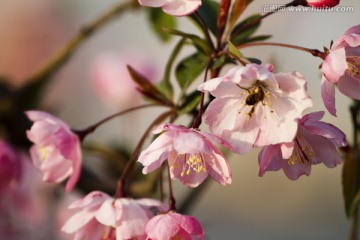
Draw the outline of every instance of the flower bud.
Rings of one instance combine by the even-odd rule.
[[[316,8],[329,7],[333,7],[338,5],[340,1],[341,0],[307,0],[307,2],[308,6]]]

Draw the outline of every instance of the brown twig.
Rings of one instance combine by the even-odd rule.
[[[136,9],[140,5],[136,2],[138,1],[130,0],[126,2],[121,1],[121,4],[119,4],[109,10],[89,24],[83,27],[67,44],[52,55],[41,67],[37,69],[27,78],[25,82],[34,82],[46,78],[50,77],[57,72],[58,69],[71,58],[74,53],[79,47],[82,43],[98,30],[116,17],[119,16],[127,10],[130,9]]]

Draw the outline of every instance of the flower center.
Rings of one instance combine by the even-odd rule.
[[[185,174],[188,175],[193,171],[198,174],[202,172],[206,173],[207,172],[205,162],[202,154],[196,154],[178,154],[178,155],[170,169],[172,170],[175,168],[182,166],[181,177],[185,176]]]
[[[288,164],[291,165],[308,163],[311,164],[313,163],[313,159],[317,158],[316,154],[314,150],[310,144],[300,135],[298,134],[295,138],[295,144],[293,152],[291,156],[288,161]]]
[[[347,74],[354,78],[358,80],[360,80],[360,56],[349,56],[345,59],[347,60],[348,68],[346,71]]]
[[[115,240],[116,238],[115,228],[107,226],[107,227],[104,228],[102,238],[101,236],[101,240]]]
[[[251,118],[257,104],[260,102],[264,105],[266,105],[271,106],[271,102],[269,100],[265,101],[265,97],[270,98],[270,92],[266,90],[266,85],[258,80],[249,88],[244,88],[237,84],[238,87],[242,89],[247,91],[247,95],[245,99],[245,104],[249,106],[252,106],[249,112],[245,113],[250,117],[248,118]]]
[[[41,144],[37,146],[38,150],[38,151],[40,155],[40,161],[43,161],[49,156],[50,152],[50,148],[42,144]]]

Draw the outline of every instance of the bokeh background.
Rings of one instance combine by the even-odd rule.
[[[233,172],[233,183],[226,188],[211,182],[197,200],[192,203],[191,214],[197,217],[203,225],[208,239],[281,240],[311,240],[324,239],[335,240],[347,238],[350,226],[345,214],[341,186],[341,165],[331,170],[321,165],[313,167],[310,177],[302,177],[296,181],[289,181],[282,172],[267,173],[264,177],[258,177],[257,149],[247,154],[240,156],[231,155],[230,165]],[[125,14],[105,26],[82,45],[67,64],[56,74],[43,99],[44,106],[55,106],[58,116],[75,128],[82,128],[126,106],[110,106],[99,99],[91,85],[91,72],[97,59],[104,54],[123,55],[135,51],[152,60],[156,68],[156,77],[161,78],[169,55],[177,40],[164,44],[154,35],[149,26],[147,16],[142,10]],[[118,2],[114,0],[81,0],[77,1],[69,0],[56,1],[46,0],[0,0],[0,75],[9,76],[14,86],[21,86],[24,79],[38,67],[57,49],[65,44],[79,29]],[[335,40],[349,27],[359,24],[360,4],[358,0],[341,1],[341,6],[354,6],[354,12],[287,12],[275,14],[264,21],[258,32],[260,34],[273,34],[271,41],[293,44],[322,50],[323,46],[329,47],[331,40]],[[301,72],[308,81],[308,90],[314,101],[314,106],[310,111],[325,110],[320,98],[320,72],[318,68],[320,60],[306,53],[293,50],[273,47],[258,47],[244,50],[245,55],[259,58],[264,62],[274,62],[277,71],[286,72],[295,70]],[[149,119],[159,113],[160,109],[151,109],[128,115],[104,125],[89,138],[109,144],[115,141],[130,147],[134,146],[149,123]],[[324,120],[340,127],[352,140],[352,134],[349,110],[350,100],[338,93],[337,98],[338,117],[333,117],[326,113]],[[274,1],[256,0],[250,5],[244,17],[261,11],[263,4],[282,4],[287,2],[278,0]],[[178,18],[179,30],[200,33],[187,18]],[[180,203],[188,189],[176,183],[175,191]],[[180,55],[184,56],[192,52],[190,47]]]

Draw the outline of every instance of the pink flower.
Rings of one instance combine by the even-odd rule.
[[[254,147],[292,141],[295,136],[297,129],[297,119],[301,118],[303,110],[313,105],[312,102],[306,91],[306,81],[298,72],[273,74],[271,71],[273,66],[264,66],[253,64],[249,64],[244,67],[240,66],[232,68],[225,76],[210,80],[199,86],[198,90],[205,91],[209,91],[215,98],[208,107],[204,115],[205,121],[209,126],[211,132],[222,137],[227,141],[231,143],[236,153],[241,154],[249,151]]]
[[[0,193],[4,190],[14,187],[17,185],[20,179],[21,175],[21,163],[19,157],[12,147],[2,140],[0,140]]]
[[[342,147],[347,145],[346,137],[344,133],[333,125],[320,121],[324,114],[324,112],[316,112],[305,115],[299,122],[299,127],[295,139],[291,142],[267,146],[263,148],[259,155],[259,162],[260,166],[259,175],[263,176],[266,171],[276,171],[282,168],[287,177],[292,180],[297,180],[302,174],[309,175],[313,164],[324,163],[327,167],[331,168],[341,163],[341,159],[337,151],[336,147]]]
[[[30,149],[30,154],[34,164],[38,168],[44,173],[43,180],[47,182],[60,182],[69,177],[69,179],[66,185],[65,191],[70,191],[75,185],[79,178],[81,169],[81,152],[79,139],[63,121],[47,113],[39,111],[27,111],[26,114],[29,119],[34,122],[33,126],[27,132],[27,138],[35,144]]]
[[[162,10],[166,13],[170,15],[177,16],[184,16],[192,14],[194,12],[201,6],[202,2],[201,0],[138,0],[138,1],[142,6],[155,7],[162,7]]]
[[[95,218],[97,214],[102,214],[99,210],[104,202],[107,200],[113,200],[113,198],[104,193],[97,191],[93,191],[83,198],[75,202],[69,206],[69,209],[73,209],[78,210],[65,224],[61,230],[69,234],[75,233],[74,240],[91,239],[100,239],[106,231],[103,231],[107,228]],[[109,232],[112,229],[108,228]],[[116,238],[111,238],[114,240]]]
[[[231,173],[227,162],[222,154],[210,141],[216,142],[226,147],[231,148],[231,146],[222,139],[216,136],[196,130],[172,124],[165,124],[160,126],[152,133],[158,134],[164,131],[158,138],[154,140],[148,148],[143,151],[139,157],[138,161],[144,165],[143,173],[146,174],[160,167],[163,162],[167,159],[172,179],[177,178],[184,184],[190,187],[196,187],[203,182],[205,178],[209,175],[220,184],[225,185],[231,183]]]
[[[132,105],[139,101],[140,95],[136,89],[137,85],[131,77],[126,66],[129,65],[149,80],[155,83],[155,68],[152,61],[139,54],[133,52],[130,54],[125,54],[122,56],[108,54],[100,56],[95,60],[91,70],[91,79],[94,91],[105,103],[117,106],[127,106]]]
[[[64,225],[62,231],[69,233],[75,233],[76,231],[75,239],[85,239],[87,237],[90,239],[141,239],[145,239],[145,228],[146,224],[153,214],[149,209],[153,207],[161,209],[164,209],[164,205],[159,201],[151,199],[141,199],[119,198],[115,199],[99,191],[92,192],[82,199],[72,204],[69,208],[75,208],[79,209],[79,212],[73,215]]]
[[[360,100],[360,24],[347,30],[332,46],[322,64],[322,72],[323,74],[321,86],[321,93],[325,106],[331,114],[336,115],[335,100],[335,86],[336,84],[341,93],[354,99]]]
[[[194,217],[190,216],[183,215],[175,212],[170,212],[165,214],[161,214],[154,217],[147,223],[146,228],[147,240],[160,240],[183,239],[189,239],[187,240],[194,239],[204,239],[204,232],[202,227],[200,223]]]
[[[317,8],[328,7],[333,7],[338,5],[340,1],[341,0],[307,0],[307,2],[308,6]]]

